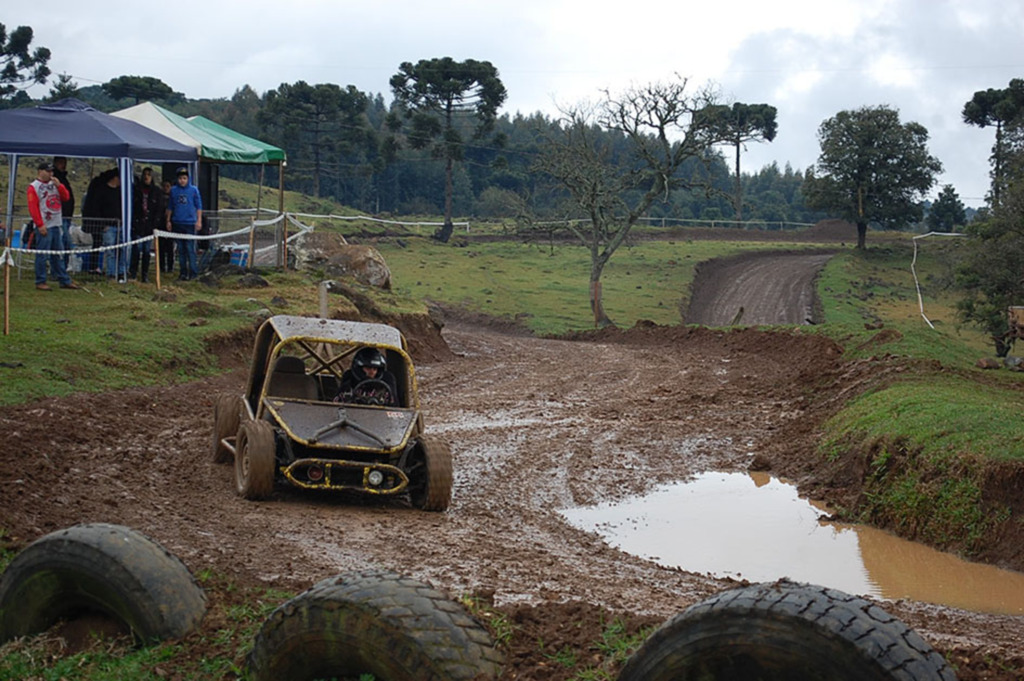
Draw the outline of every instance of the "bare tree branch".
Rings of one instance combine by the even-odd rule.
[[[557,133],[549,139],[536,167],[560,182],[589,222],[570,225],[570,229],[591,253],[591,303],[596,326],[612,324],[604,311],[600,291],[600,279],[604,266],[618,247],[622,245],[633,226],[659,198],[669,201],[672,191],[705,184],[701,175],[686,177],[679,171],[689,161],[707,162],[711,145],[721,140],[711,120],[701,113],[716,103],[716,94],[710,86],[688,95],[686,79],[665,84],[656,83],[628,90],[617,96],[605,90],[603,100],[595,105],[584,103],[563,110]]]

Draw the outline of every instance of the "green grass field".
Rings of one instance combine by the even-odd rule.
[[[567,244],[523,243],[516,241],[472,243],[461,249],[426,239],[384,239],[375,244],[390,264],[396,293],[418,300],[436,300],[498,317],[517,320],[538,334],[555,334],[594,327],[589,302],[589,252],[580,245]],[[750,250],[763,250],[773,247],[763,242],[713,241],[645,241],[619,249],[607,265],[602,278],[603,302],[607,313],[619,326],[628,327],[643,319],[666,325],[682,323],[680,307],[687,301],[696,265],[702,261]]]

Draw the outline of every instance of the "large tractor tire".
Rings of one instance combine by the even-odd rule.
[[[498,678],[503,658],[495,648],[488,632],[457,603],[427,584],[388,571],[368,570],[342,574],[322,581],[277,608],[262,625],[249,656],[249,670],[253,681],[279,680],[302,681],[325,678],[359,678],[366,673],[378,681],[456,681]]]
[[[213,462],[220,464],[232,462],[232,451],[222,443],[224,439],[237,434],[239,428],[241,408],[240,398],[234,395],[221,395],[216,398],[214,405],[214,420],[212,444]]]
[[[618,681],[719,681],[738,679],[776,681],[955,681],[956,677],[943,658],[913,630],[871,602],[833,589],[784,581],[760,584],[723,592],[676,615],[656,631],[627,662]]]
[[[453,481],[453,467],[451,451],[448,443],[440,439],[427,436],[421,436],[410,456],[407,472],[410,478],[409,495],[412,506],[421,510],[442,512],[448,509],[451,500]]]
[[[0,642],[45,631],[60,620],[91,612],[113,618],[130,629],[137,640],[144,643],[184,637],[198,625],[206,611],[206,597],[184,564],[151,539],[127,527],[100,523],[78,525],[41,537],[18,554],[0,577]]]
[[[235,474],[236,489],[239,495],[246,499],[253,500],[265,499],[273,493],[276,459],[276,450],[273,427],[268,422],[251,420],[241,423],[236,441]]]

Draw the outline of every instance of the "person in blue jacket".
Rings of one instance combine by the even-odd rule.
[[[166,213],[167,230],[177,234],[193,236],[201,230],[202,222],[202,202],[198,188],[189,182],[189,172],[185,166],[177,169],[177,184],[171,187]],[[178,239],[179,261],[179,281],[188,281],[197,277],[196,239]]]

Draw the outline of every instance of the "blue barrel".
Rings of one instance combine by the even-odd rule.
[[[247,247],[231,247],[230,264],[242,267],[247,265],[248,251]]]

